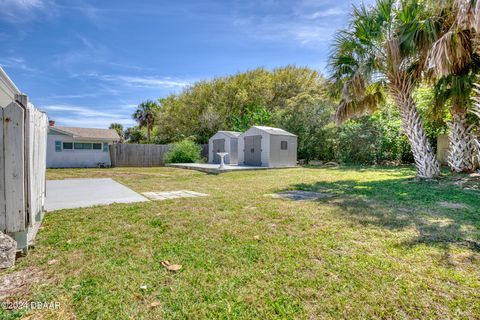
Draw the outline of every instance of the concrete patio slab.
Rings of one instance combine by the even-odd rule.
[[[254,166],[232,165],[226,165],[222,168],[219,168],[219,164],[203,163],[182,163],[180,164],[166,164],[167,167],[173,167],[185,169],[195,170],[212,174],[218,174],[226,172],[238,171],[253,170],[260,170],[279,169],[294,168],[298,168],[297,166],[291,167],[293,166],[287,167],[266,167]]]
[[[46,188],[47,192],[45,208],[48,211],[52,211],[64,209],[69,209],[87,207],[98,205],[106,205],[116,203],[130,203],[148,201],[148,199],[135,192],[129,188],[109,178],[103,178],[101,179],[76,179],[54,180],[48,180]]]
[[[208,196],[208,194],[205,194],[187,190],[178,190],[178,191],[156,192],[147,192],[141,193],[145,196],[152,200],[156,200],[159,201],[171,199],[182,198],[203,197]]]

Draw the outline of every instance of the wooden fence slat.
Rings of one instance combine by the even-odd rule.
[[[46,137],[48,120],[44,113],[37,110],[33,106],[29,105],[26,110],[26,123],[25,130],[27,138],[25,144],[26,156],[25,187],[26,185],[28,216],[28,226],[31,227],[37,222],[41,221],[43,214],[45,191],[46,165]]]
[[[32,184],[32,180],[35,179],[33,171],[33,165],[34,161],[33,157],[32,146],[33,141],[35,132],[33,115],[30,108],[25,109],[25,178],[26,206],[28,209],[28,213],[26,216],[27,222],[29,227],[33,225],[33,213],[35,209],[34,200],[35,195],[34,192],[35,188]]]
[[[6,210],[7,214],[6,219],[6,228],[8,232],[13,232],[24,231],[26,227],[25,207],[24,194],[25,196],[24,181],[24,109],[12,101],[4,110],[4,139],[5,171],[5,186]]]
[[[4,133],[4,126],[3,109],[4,108],[0,107],[0,162],[0,231],[5,232],[6,230],[6,208],[5,189],[5,185],[4,158],[3,154],[4,146],[4,141],[3,137]]]

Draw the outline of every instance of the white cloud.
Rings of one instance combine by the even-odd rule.
[[[112,117],[112,114],[95,110],[91,108],[87,107],[68,105],[47,105],[42,107],[48,112],[63,112],[72,114],[83,117]]]
[[[324,49],[326,44],[330,43],[334,32],[347,23],[348,19],[348,14],[351,10],[352,2],[333,0],[302,0],[291,2],[282,1],[276,2],[271,2],[268,10],[264,10],[262,14],[249,7],[241,7],[235,12],[235,16],[233,20],[234,25],[241,31],[255,38],[267,41],[284,41],[291,42],[298,45]],[[362,1],[368,2],[372,0],[354,0],[353,2],[358,3]]]
[[[55,120],[57,125],[85,127],[104,128],[108,127],[113,122],[122,124],[127,127],[135,124],[135,121],[130,117],[136,105],[129,104],[116,107],[102,108],[102,110],[109,110],[107,111],[99,111],[100,107],[90,107],[74,105],[59,104],[57,105],[46,105],[40,108],[47,112],[47,114],[51,120]]]
[[[0,0],[0,20],[5,20],[12,23],[22,23],[31,21],[41,15],[44,16],[56,16],[60,13],[65,12],[70,12],[71,14],[80,15],[98,27],[104,25],[105,18],[102,14],[102,10],[89,4],[80,2],[78,6],[71,3],[67,5],[63,5],[54,0]]]
[[[56,121],[56,125],[68,126],[75,127],[98,128],[108,128],[111,123],[119,123],[126,127],[131,127],[137,124],[135,122],[132,118],[115,118],[111,119],[101,118],[91,118],[91,119],[71,117],[56,117],[51,119]]]
[[[18,69],[31,72],[35,71],[36,69],[29,67],[24,59],[20,57],[10,57],[6,58],[2,58],[0,61],[0,66],[7,68]]]
[[[175,79],[168,77],[161,77],[137,76],[115,75],[92,73],[87,75],[93,77],[103,81],[120,83],[121,84],[132,87],[157,88],[167,89],[176,88],[182,88],[190,85],[190,81]]]
[[[305,18],[311,20],[315,20],[319,18],[329,17],[336,16],[344,15],[348,13],[349,12],[345,10],[337,7],[332,7],[334,8],[329,8],[325,10],[316,11],[316,12],[309,14],[305,15]]]
[[[97,97],[97,94],[93,93],[86,93],[82,94],[72,94],[58,95],[54,95],[42,98],[44,100],[66,99],[75,99],[92,98]]]
[[[15,23],[19,23],[26,22],[34,18],[37,14],[41,12],[45,12],[47,8],[51,6],[52,2],[48,0],[0,0],[0,19],[6,20]]]
[[[270,40],[277,41],[290,40],[305,46],[311,46],[315,47],[324,45],[325,42],[330,40],[335,29],[321,24],[309,22],[287,19],[279,21],[279,20],[268,17],[261,19],[236,19],[235,24],[244,30],[247,30],[249,35],[253,36],[261,40]]]

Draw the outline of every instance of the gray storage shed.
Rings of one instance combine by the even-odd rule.
[[[238,163],[242,165],[270,167],[295,167],[297,164],[297,136],[282,129],[263,126],[254,126],[239,136],[238,141],[239,158]]]
[[[224,158],[225,164],[236,165],[238,164],[238,138],[241,133],[233,131],[219,131],[209,139],[209,163],[220,163],[220,157],[216,154],[219,152],[225,152],[229,154]]]

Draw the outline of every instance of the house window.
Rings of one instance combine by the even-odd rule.
[[[108,143],[103,143],[103,152],[109,152],[109,147]]]
[[[73,150],[73,143],[71,142],[63,142],[63,150]]]
[[[102,144],[100,143],[93,143],[93,149],[96,150],[102,150]]]
[[[91,150],[93,148],[92,143],[74,143],[74,149],[77,150]]]
[[[61,152],[62,150],[62,142],[60,141],[55,141],[55,151],[57,152]]]
[[[287,141],[281,141],[281,150],[287,150],[288,148]]]

